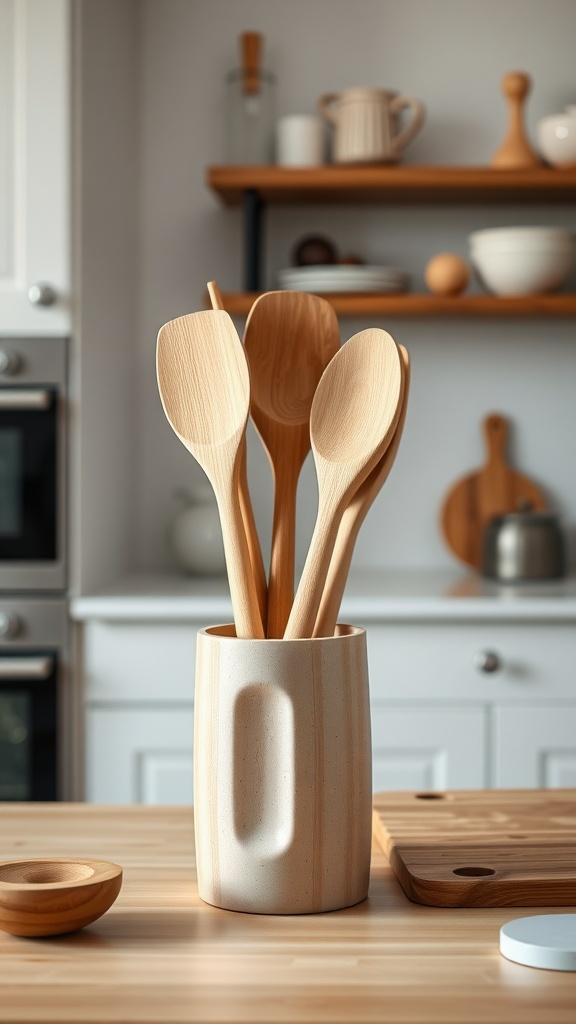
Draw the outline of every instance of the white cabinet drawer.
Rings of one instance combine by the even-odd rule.
[[[471,623],[396,623],[388,625],[371,624],[367,630],[370,679],[372,701],[417,699],[484,702],[565,699],[576,699],[576,631],[571,624],[499,622]],[[492,673],[481,672],[475,665],[476,656],[483,651],[496,652],[500,661],[500,669]]]
[[[90,702],[159,701],[193,701],[194,687],[197,626],[193,624],[104,622],[94,621],[86,624],[84,631],[84,659],[85,699]]]

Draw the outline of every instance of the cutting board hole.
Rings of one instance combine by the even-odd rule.
[[[506,838],[517,840],[525,840],[529,837],[528,836],[523,834],[509,834]]]
[[[429,793],[420,793],[416,794],[416,799],[425,800],[436,800],[445,799],[445,794],[441,793],[431,792]]]
[[[495,869],[479,866],[470,866],[452,870],[454,874],[459,876],[474,877],[487,876],[496,874]]]

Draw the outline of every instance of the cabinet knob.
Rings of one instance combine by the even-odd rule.
[[[502,663],[500,656],[495,651],[489,650],[482,650],[475,655],[474,662],[475,668],[480,672],[487,674],[495,673],[501,669]]]
[[[17,615],[12,612],[0,611],[0,639],[10,639],[16,636],[20,629],[21,624]]]
[[[54,304],[57,298],[57,294],[55,290],[51,285],[44,283],[36,283],[29,288],[28,297],[31,304],[37,306],[49,306]]]
[[[5,376],[9,376],[15,374],[21,366],[21,359],[18,353],[10,350],[1,348],[0,351],[0,375]]]

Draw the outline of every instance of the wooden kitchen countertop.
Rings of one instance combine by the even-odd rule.
[[[198,897],[194,870],[192,817],[190,809],[133,806],[104,808],[85,804],[4,804],[0,806],[0,860],[59,856],[101,858],[124,866],[124,884],[116,904],[104,917],[79,933],[47,939],[21,939],[0,932],[0,1022],[167,1024],[174,1022],[312,1022],[360,1024],[364,1022],[448,1024],[573,1024],[576,1020],[576,974],[537,970],[508,962],[498,952],[499,928],[505,921],[547,909],[439,909],[413,904],[405,897],[382,852],[375,845],[369,899],[347,910],[319,915],[291,917],[254,916],[222,911],[206,905]]]

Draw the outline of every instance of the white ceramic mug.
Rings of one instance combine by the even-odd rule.
[[[276,127],[276,159],[278,164],[284,166],[317,166],[325,163],[325,125],[321,118],[315,115],[289,115],[278,119]]]
[[[349,626],[337,626],[337,635],[326,638],[287,640],[236,639],[233,626],[219,626],[199,631],[197,649],[194,742],[194,791],[196,854],[199,890],[202,900],[224,909],[256,913],[293,914],[334,910],[357,903],[367,896],[371,846],[371,736],[365,630]]]
[[[419,131],[425,117],[425,109],[420,100],[407,96],[402,96],[393,91],[373,88],[353,88],[339,93],[325,94],[318,100],[318,107],[321,113],[334,128],[333,158],[336,163],[363,163],[394,162],[399,159],[401,152]],[[412,111],[411,120],[399,130],[399,114],[404,108]]]

